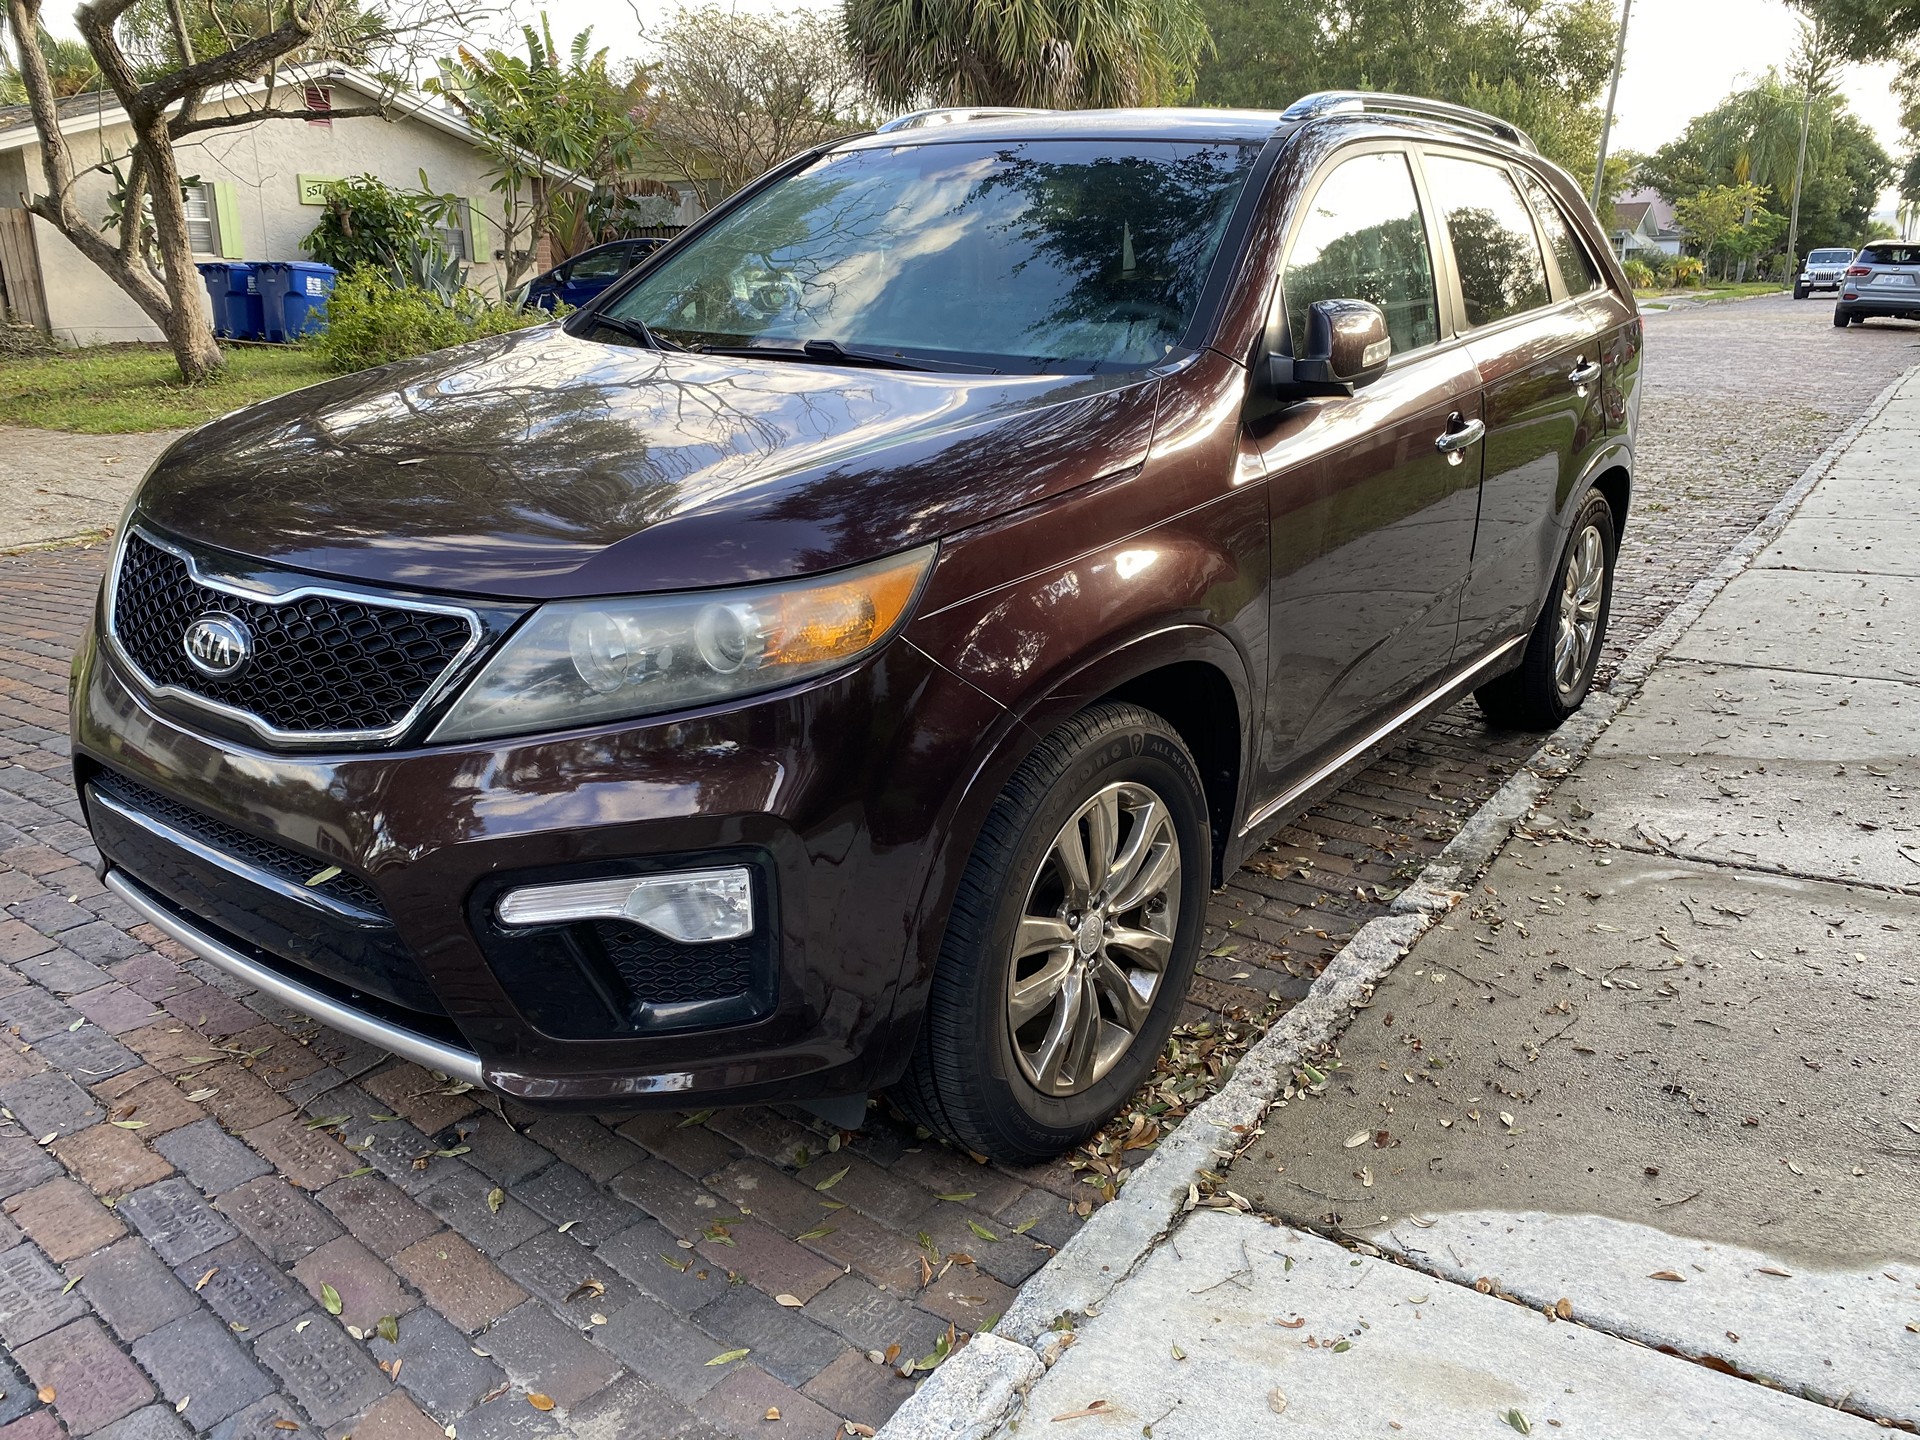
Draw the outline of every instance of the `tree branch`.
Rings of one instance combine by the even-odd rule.
[[[260,120],[277,119],[310,119],[379,118],[392,120],[392,113],[384,107],[375,105],[331,110],[286,109],[245,110],[222,115],[188,116],[183,113],[169,124],[169,134],[176,139],[203,132],[247,125]]]
[[[221,54],[162,75],[139,90],[138,100],[153,115],[193,90],[204,90],[259,74],[281,58],[299,48],[311,38],[312,28],[296,17],[266,35],[249,40]],[[84,17],[93,7],[87,5],[78,13]]]

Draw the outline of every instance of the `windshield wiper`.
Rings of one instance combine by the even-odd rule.
[[[900,353],[848,348],[831,339],[812,339],[798,347],[743,345],[701,345],[696,348],[700,353],[727,357],[775,359],[912,371],[945,371],[979,373],[979,367],[949,362],[909,359]]]
[[[611,330],[656,350],[680,350],[684,348],[659,336],[642,322],[603,313],[594,313],[590,318],[591,325]]]

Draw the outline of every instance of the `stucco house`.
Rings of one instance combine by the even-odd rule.
[[[302,260],[301,242],[320,218],[321,189],[327,181],[368,173],[398,188],[417,189],[423,172],[434,192],[462,196],[461,220],[441,233],[442,243],[470,265],[470,284],[497,294],[504,274],[504,196],[494,191],[487,156],[465,121],[444,107],[348,67],[327,66],[281,73],[276,104],[320,111],[382,105],[386,116],[271,118],[190,136],[175,146],[181,173],[194,179],[186,194],[190,240],[197,259]],[[40,140],[25,106],[0,107],[0,305],[14,321],[36,324],[65,345],[160,339],[160,333],[126,295],[49,224],[24,210],[29,191],[44,189]],[[88,95],[60,102],[61,128],[78,170],[122,161],[132,142],[125,115],[111,95]],[[108,168],[84,175],[78,185],[83,212],[104,219],[115,183]],[[201,108],[260,109],[266,85],[252,81],[211,96]],[[550,182],[587,189],[585,180],[555,169]]]
[[[1623,261],[1656,253],[1671,257],[1680,255],[1685,234],[1676,224],[1671,205],[1654,190],[1648,188],[1627,192],[1614,203],[1614,224],[1611,237],[1616,256]]]

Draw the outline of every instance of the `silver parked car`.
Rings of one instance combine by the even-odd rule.
[[[1824,248],[1811,251],[1795,282],[1794,295],[1795,300],[1806,299],[1813,292],[1819,290],[1840,290],[1848,268],[1854,261],[1854,251],[1847,248]]]
[[[1877,242],[1865,246],[1846,270],[1834,316],[1835,327],[1859,324],[1872,317],[1920,320],[1920,244]]]

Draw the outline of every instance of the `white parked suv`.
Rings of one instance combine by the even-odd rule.
[[[1815,290],[1839,290],[1849,267],[1854,261],[1854,251],[1846,248],[1825,248],[1812,251],[1796,279],[1794,287],[1794,298],[1805,299]]]

